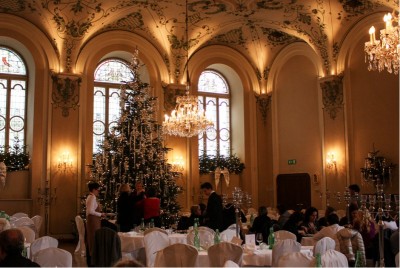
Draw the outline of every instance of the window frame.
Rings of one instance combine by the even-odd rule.
[[[27,129],[28,121],[27,123],[28,117],[27,118],[28,110],[28,103],[29,97],[28,99],[29,85],[29,73],[28,66],[24,58],[19,51],[11,47],[4,45],[0,45],[0,49],[8,50],[15,54],[19,58],[23,64],[25,69],[25,74],[6,73],[0,72],[0,79],[5,79],[7,84],[5,88],[7,93],[6,100],[6,108],[5,123],[4,130],[5,128],[4,145],[4,152],[9,152],[9,149],[15,144],[13,143],[10,144],[10,137],[11,109],[10,111],[11,103],[11,92],[12,88],[11,87],[12,81],[18,80],[26,82],[24,88],[25,92],[24,109],[24,117],[23,119],[24,125],[21,131],[23,132],[23,144],[19,144],[20,148],[25,148],[27,141]]]
[[[217,126],[215,126],[216,134],[216,140],[217,142],[215,156],[220,156],[220,140],[221,142],[220,132],[221,130],[219,125],[220,121],[220,116],[219,101],[221,98],[229,100],[229,149],[228,156],[232,154],[232,99],[231,88],[229,83],[225,76],[219,71],[211,68],[207,68],[202,71],[199,77],[199,81],[201,76],[205,72],[211,72],[220,77],[226,85],[228,93],[218,93],[208,92],[197,90],[198,97],[203,97],[202,103],[202,107],[200,109],[206,111],[206,104],[207,106],[206,98],[211,97],[216,99],[216,122]],[[198,152],[199,155],[208,155],[210,156],[214,154],[207,154],[207,135],[205,131],[204,133],[200,134],[198,140],[199,145]],[[205,150],[202,152],[200,152],[200,142],[203,141],[203,146],[202,146]]]

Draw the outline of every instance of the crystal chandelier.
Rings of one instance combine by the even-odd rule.
[[[365,51],[366,55],[365,60],[368,61],[368,71],[377,70],[380,72],[386,68],[389,73],[393,73],[397,75],[399,68],[399,55],[400,51],[399,38],[398,15],[394,12],[391,14],[389,13],[384,16],[384,20],[386,25],[385,29],[380,30],[380,40],[376,40],[375,35],[375,27],[373,26],[369,29],[370,41],[365,43]]]
[[[171,112],[171,116],[165,115],[165,120],[163,124],[164,133],[171,135],[189,138],[201,134],[209,128],[213,126],[213,122],[207,119],[204,113],[204,111],[200,111],[198,107],[198,97],[193,95],[189,95],[190,86],[190,82],[188,68],[189,57],[188,52],[189,48],[188,29],[188,5],[186,0],[186,26],[185,30],[186,40],[187,57],[186,68],[186,79],[187,83],[186,88],[186,92],[185,96],[178,96],[176,100],[176,105],[175,109]]]

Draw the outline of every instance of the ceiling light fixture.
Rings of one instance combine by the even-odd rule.
[[[189,49],[188,26],[188,2],[186,0],[185,31],[186,42],[183,46],[187,53],[186,72],[186,94],[183,96],[177,96],[175,109],[171,112],[171,116],[165,115],[165,120],[163,123],[163,130],[167,135],[171,135],[190,138],[191,137],[201,134],[213,125],[212,121],[207,119],[204,112],[199,110],[198,97],[189,94],[190,88],[190,80],[188,68],[189,58]]]
[[[399,60],[400,49],[399,38],[398,15],[395,11],[392,14],[388,13],[384,16],[384,20],[386,25],[385,29],[380,30],[380,40],[376,40],[375,35],[375,27],[373,26],[369,29],[370,41],[366,42],[364,50],[365,50],[366,56],[365,60],[368,62],[368,71],[377,70],[380,72],[386,69],[390,73],[398,74],[399,66]]]

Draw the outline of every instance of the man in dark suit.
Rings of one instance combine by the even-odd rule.
[[[205,217],[205,225],[214,230],[219,229],[219,231],[222,231],[223,225],[223,211],[222,198],[214,191],[212,185],[208,182],[206,182],[201,185],[201,189],[206,196],[208,196],[208,200]]]
[[[0,232],[0,267],[41,267],[37,263],[33,262],[27,258],[21,255],[24,249],[24,237],[22,232],[18,229],[8,229]]]

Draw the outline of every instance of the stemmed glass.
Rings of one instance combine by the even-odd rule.
[[[257,233],[256,236],[256,240],[259,246],[260,245],[263,243],[263,237],[262,233]]]

